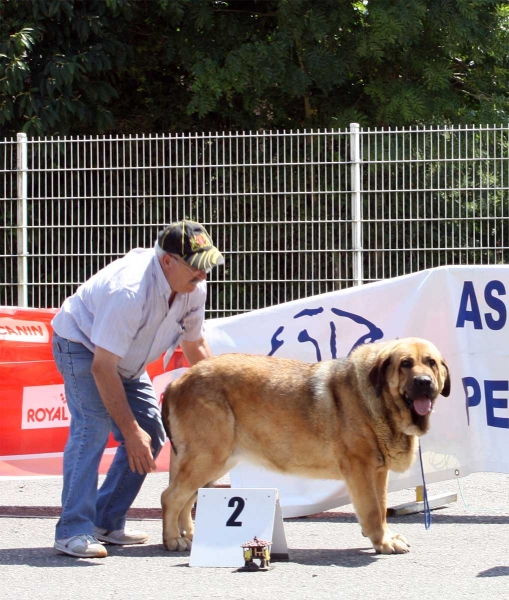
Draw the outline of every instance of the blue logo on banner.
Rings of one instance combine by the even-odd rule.
[[[367,329],[366,333],[357,339],[348,353],[349,354],[358,346],[362,344],[374,342],[382,339],[384,334],[382,330],[368,320],[359,315],[331,307],[330,311],[335,315],[341,318],[348,319],[355,323],[364,327]],[[308,343],[313,345],[315,350],[317,363],[322,360],[322,351],[317,340],[310,335],[307,328],[303,328],[297,335],[297,341],[300,343]],[[280,325],[271,338],[271,349],[268,355],[272,356],[286,343],[280,337],[286,327]],[[330,336],[329,341],[331,354],[333,359],[337,358],[337,330],[336,323],[331,320],[329,324],[330,328]],[[294,315],[293,319],[298,319],[304,317],[317,317],[323,319],[325,316],[324,308],[320,307],[315,309],[305,309]]]

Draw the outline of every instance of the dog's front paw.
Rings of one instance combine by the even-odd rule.
[[[190,551],[192,544],[191,540],[190,540],[185,537],[180,537],[176,538],[169,538],[164,540],[164,545],[167,550],[175,552],[183,552]]]
[[[410,545],[405,537],[400,534],[390,534],[385,536],[381,543],[377,544],[374,543],[373,546],[377,553],[386,554],[399,554],[408,553],[410,550]]]

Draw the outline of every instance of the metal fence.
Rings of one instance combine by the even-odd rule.
[[[151,247],[162,225],[185,217],[203,222],[224,254],[227,263],[210,274],[207,317],[230,315],[362,283],[389,278],[440,265],[465,264],[497,264],[509,262],[509,126],[415,128],[386,130],[366,130],[353,123],[348,130],[322,130],[54,138],[28,139],[22,133],[15,139],[0,141],[0,305],[56,307],[95,271],[136,246]]]

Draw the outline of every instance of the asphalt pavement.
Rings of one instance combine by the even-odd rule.
[[[162,545],[159,497],[167,485],[168,473],[150,474],[130,513],[130,526],[147,531],[151,536],[147,545],[126,547],[108,546],[109,556],[105,559],[78,559],[58,554],[52,548],[55,524],[59,511],[61,478],[0,481],[0,600],[39,599],[66,600],[99,599],[150,600],[184,598],[249,600],[286,598],[296,600],[331,598],[383,600],[397,598],[408,600],[509,599],[509,475],[489,473],[474,474],[458,480],[432,484],[427,488],[431,496],[456,493],[458,500],[432,511],[432,525],[426,530],[422,513],[388,518],[391,529],[404,535],[411,543],[410,554],[385,556],[377,555],[362,535],[351,504],[305,518],[285,519],[284,525],[290,560],[274,563],[274,570],[263,572],[239,572],[233,568],[211,568],[189,567],[189,553],[170,554]],[[389,507],[415,500],[415,490],[411,489],[389,494]]]

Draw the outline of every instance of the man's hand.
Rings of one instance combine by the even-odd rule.
[[[156,465],[153,456],[150,436],[142,428],[138,428],[138,431],[131,434],[127,437],[125,435],[125,446],[131,470],[140,474],[141,475],[152,472],[156,470]]]
[[[131,470],[142,475],[156,470],[149,434],[142,429],[137,422],[130,408],[118,370],[119,357],[100,347],[96,347],[91,370],[103,402],[108,412],[119,428],[124,438],[126,450]]]

